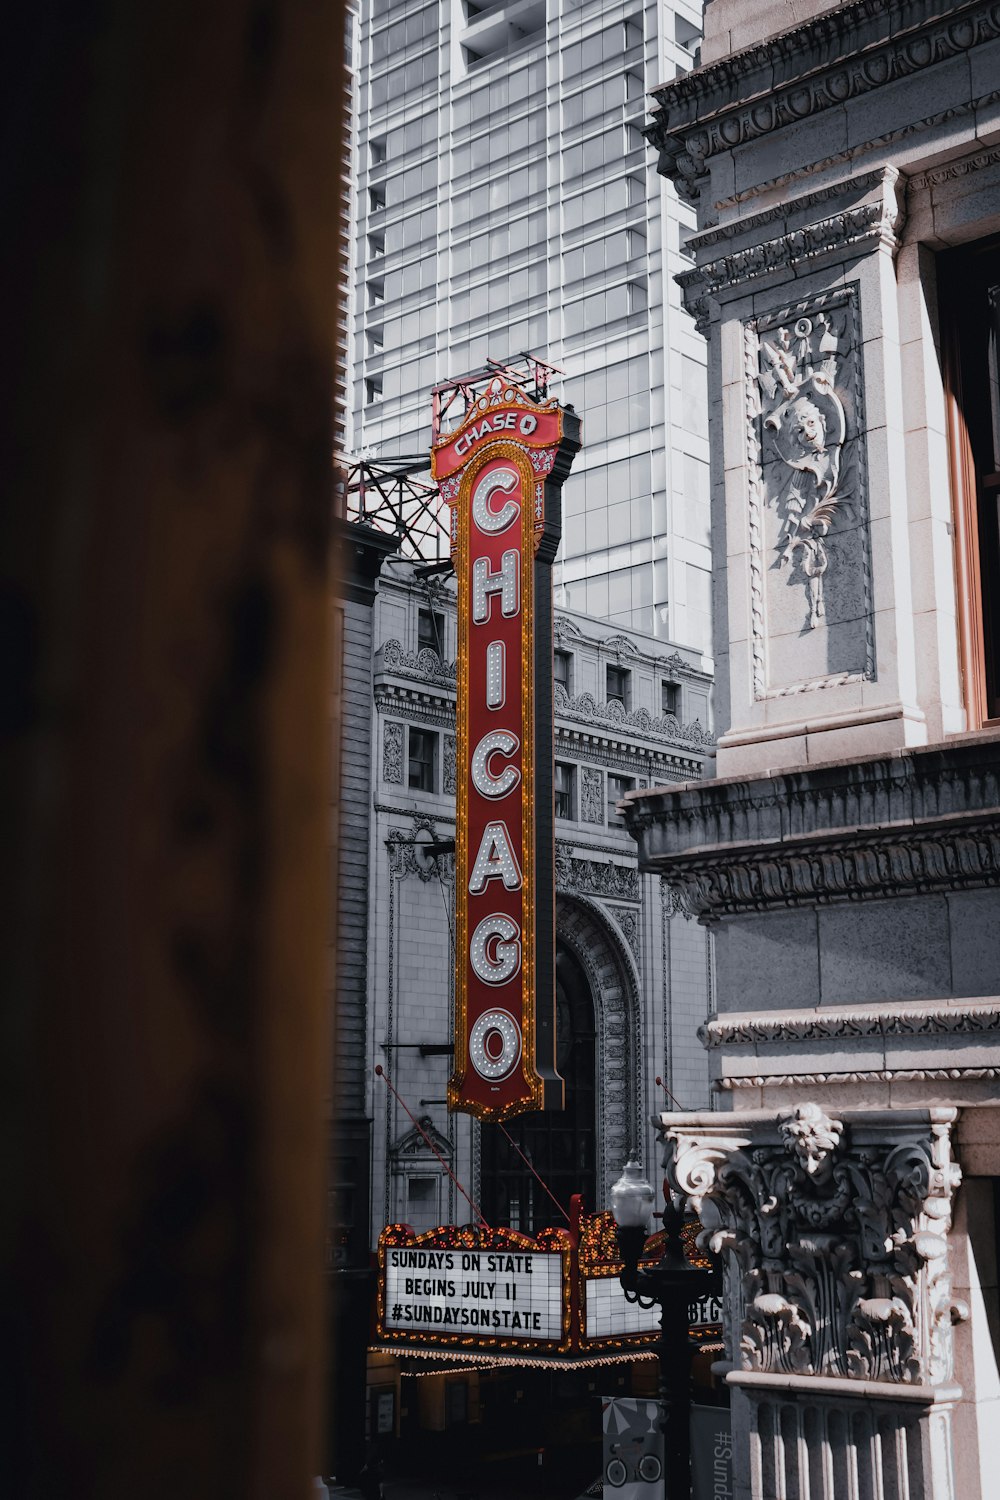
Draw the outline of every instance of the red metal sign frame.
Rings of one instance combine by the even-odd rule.
[[[493,1123],[526,1111],[563,1108],[564,1087],[555,1069],[554,962],[554,848],[552,802],[552,618],[551,567],[561,532],[560,489],[580,444],[580,419],[553,401],[537,402],[498,375],[475,401],[461,426],[432,447],[431,471],[451,512],[452,556],[458,584],[455,1069],[448,1087],[449,1107]]]

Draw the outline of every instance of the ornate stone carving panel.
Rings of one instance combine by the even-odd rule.
[[[443,777],[443,790],[446,795],[456,795],[456,741],[455,736],[446,734],[444,738]]]
[[[952,1300],[947,1251],[953,1196],[962,1175],[951,1157],[950,1131],[955,1109],[852,1112],[839,1119],[828,1117],[817,1104],[805,1103],[771,1117],[756,1115],[662,1117],[661,1133],[670,1144],[666,1160],[672,1188],[685,1195],[703,1223],[703,1243],[727,1257],[727,1319],[733,1362],[745,1372],[930,1386],[947,1384],[952,1376],[952,1326],[966,1311]]]
[[[384,782],[402,786],[403,778],[403,750],[404,726],[397,722],[385,722],[383,727],[382,773]]]
[[[601,825],[604,821],[604,806],[603,773],[598,769],[583,766],[580,771],[580,788],[581,794],[580,809],[582,822]]]
[[[745,322],[747,446],[754,696],[779,696],[876,676],[872,611],[870,543],[864,437],[863,378],[857,285],[853,285]]]

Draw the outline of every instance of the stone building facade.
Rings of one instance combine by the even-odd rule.
[[[719,744],[715,779],[684,788],[629,793],[627,817],[644,872],[664,876],[715,939],[718,1012],[701,1031],[723,1112],[662,1116],[672,1186],[692,1204],[726,1263],[726,1358],[717,1369],[732,1391],[738,1500],[808,1495],[811,1500],[989,1500],[1000,1468],[1000,1315],[997,1243],[1000,1160],[1000,725],[997,692],[1000,228],[1000,10],[995,4],[908,0],[749,6],[741,0],[708,0],[701,67],[660,91],[650,130],[662,170],[698,207],[694,267],[680,278],[689,309],[709,336]]]
[[[709,1103],[709,1070],[696,1031],[713,1010],[708,934],[680,912],[672,889],[657,876],[639,874],[635,847],[616,805],[628,789],[670,785],[699,777],[713,747],[709,726],[709,674],[699,653],[559,610],[555,619],[556,905],[559,1007],[577,1030],[579,1112],[544,1128],[564,1132],[562,1141],[519,1135],[519,1121],[508,1125],[565,1207],[571,1192],[583,1191],[587,1209],[608,1207],[608,1191],[632,1147],[651,1165],[657,1155],[649,1116],[673,1096],[690,1108]],[[372,1119],[371,1245],[386,1223],[405,1221],[419,1229],[468,1221],[472,1212],[428,1145],[429,1138],[490,1221],[536,1231],[551,1208],[541,1189],[521,1181],[503,1140],[483,1141],[487,1128],[446,1109],[453,1017],[453,854],[455,827],[455,580],[393,556],[383,565],[375,604],[367,950],[367,1112]],[[381,1062],[424,1135],[372,1070]]]

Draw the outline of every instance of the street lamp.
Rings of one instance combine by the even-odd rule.
[[[691,1265],[685,1257],[681,1235],[683,1215],[667,1193],[662,1218],[665,1235],[662,1258],[652,1267],[640,1267],[639,1262],[652,1217],[653,1189],[643,1177],[638,1162],[631,1157],[611,1191],[612,1211],[616,1223],[619,1249],[624,1266],[620,1279],[627,1301],[645,1307],[660,1306],[660,1338],[658,1348],[661,1400],[663,1404],[666,1500],[690,1500],[690,1371],[692,1351],[689,1335],[689,1304],[718,1289],[718,1272]]]

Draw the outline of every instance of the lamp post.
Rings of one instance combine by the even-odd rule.
[[[684,1254],[681,1232],[684,1217],[667,1192],[662,1219],[666,1237],[660,1261],[651,1267],[640,1267],[639,1262],[652,1219],[653,1191],[642,1175],[639,1163],[631,1157],[611,1191],[612,1211],[616,1222],[619,1250],[625,1266],[620,1279],[627,1301],[646,1307],[660,1306],[660,1338],[658,1348],[660,1375],[660,1396],[664,1410],[664,1450],[667,1500],[690,1500],[690,1371],[692,1352],[689,1336],[689,1304],[718,1288],[718,1272],[689,1264]]]

